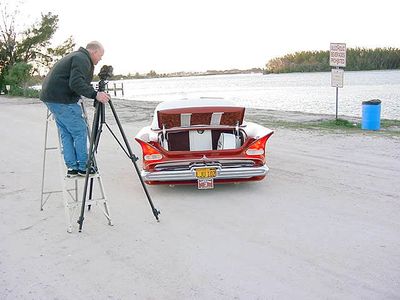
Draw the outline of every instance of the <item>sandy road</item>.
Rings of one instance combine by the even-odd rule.
[[[63,206],[59,198],[51,199],[43,212],[39,211],[44,120],[45,110],[41,104],[22,102],[16,104],[2,99],[0,113],[0,164],[0,298],[5,299],[72,299],[256,299],[400,299],[400,191],[398,180],[400,173],[400,139],[367,132],[348,134],[278,128],[269,141],[268,154],[270,174],[263,182],[234,185],[218,185],[214,190],[200,191],[191,186],[148,187],[155,205],[161,210],[160,223],[155,222],[133,169],[110,135],[104,132],[98,157],[115,226],[109,227],[101,212],[95,208],[86,215],[83,233],[66,234]],[[152,110],[137,104],[118,106],[125,130],[136,153],[140,150],[132,137],[147,122]]]

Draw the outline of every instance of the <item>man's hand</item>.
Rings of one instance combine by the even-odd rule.
[[[102,103],[106,103],[110,100],[111,96],[107,93],[105,92],[98,92],[96,96],[96,100],[97,100]]]

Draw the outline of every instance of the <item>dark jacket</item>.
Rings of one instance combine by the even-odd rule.
[[[81,47],[79,50],[72,52],[57,62],[47,75],[42,85],[42,89],[40,99],[45,102],[66,103],[64,104],[76,103],[80,98],[80,96],[95,99],[97,93],[91,84],[93,78],[94,66],[88,51]]]

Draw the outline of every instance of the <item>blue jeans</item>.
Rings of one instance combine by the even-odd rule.
[[[67,167],[68,168],[76,170],[86,170],[86,165],[88,157],[87,150],[87,125],[83,115],[82,109],[79,103],[68,104],[45,102],[48,108],[54,116],[60,135],[63,148],[64,161]]]

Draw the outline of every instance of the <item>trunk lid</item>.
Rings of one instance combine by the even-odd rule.
[[[213,99],[214,101],[204,101],[193,102],[181,101],[181,103],[172,103],[156,108],[156,112],[152,128],[155,129],[169,129],[179,127],[188,127],[201,125],[210,126],[231,126],[242,125],[244,117],[245,108],[236,106],[230,102]]]

